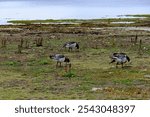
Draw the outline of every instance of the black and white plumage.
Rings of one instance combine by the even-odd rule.
[[[121,64],[123,69],[123,64],[127,62],[128,61],[129,63],[130,59],[125,53],[113,53],[113,54],[110,58],[113,60],[109,63],[113,63],[116,62],[116,68],[117,66],[117,65]]]
[[[62,46],[69,49],[70,52],[72,50],[75,49],[79,50],[79,44],[76,42],[70,41],[72,42],[67,42]]]
[[[49,59],[54,59],[52,60],[57,61],[56,67],[58,67],[58,63],[59,63],[61,67],[61,63],[63,62],[67,63],[66,64],[70,62],[69,58],[64,56],[65,55],[59,54],[55,54],[53,55],[48,56],[51,58]]]

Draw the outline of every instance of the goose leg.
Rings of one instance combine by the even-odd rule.
[[[123,63],[121,63],[122,67],[123,69]]]
[[[70,46],[68,50],[70,53],[71,49]]]
[[[72,52],[72,47],[70,47],[70,51]]]
[[[58,62],[57,60],[56,67],[57,69],[58,66]]]
[[[116,63],[116,68],[118,68],[118,63]]]

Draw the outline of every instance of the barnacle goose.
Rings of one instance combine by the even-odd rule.
[[[64,56],[65,55],[59,54],[56,54],[48,56],[51,58],[49,59],[54,59],[52,60],[57,61],[56,67],[58,67],[58,64],[60,64],[59,66],[61,67],[61,63],[63,62],[67,63],[65,64],[68,65],[66,64],[70,62],[69,58]]]
[[[110,58],[113,60],[109,63],[112,63],[116,62],[116,67],[119,67],[117,65],[121,64],[123,69],[123,64],[127,62],[128,61],[129,63],[130,59],[125,53],[113,53],[113,54]]]
[[[66,42],[63,46],[64,48],[68,48],[70,52],[71,51],[72,51],[73,48],[75,48],[79,50],[79,44],[76,42],[70,41],[72,42]]]

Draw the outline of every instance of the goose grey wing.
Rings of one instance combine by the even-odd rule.
[[[70,44],[70,45],[75,43],[77,42],[72,42],[74,41],[67,43]]]
[[[56,59],[64,58],[66,56],[59,54],[58,54],[54,57],[56,57]]]

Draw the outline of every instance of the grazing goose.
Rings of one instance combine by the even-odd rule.
[[[112,61],[110,63],[116,62],[116,67],[117,69],[117,65],[121,64],[123,69],[123,64],[127,62],[128,61],[129,63],[130,59],[125,53],[113,53],[113,55],[111,57]]]
[[[58,63],[59,63],[61,67],[61,63],[63,62],[67,63],[66,64],[70,62],[69,58],[68,58],[61,54],[54,54],[56,55],[52,55],[48,56],[51,57],[49,58],[54,60],[57,61],[56,67],[58,67]]]
[[[68,48],[69,48],[69,51],[72,51],[73,48],[75,48],[79,50],[79,44],[76,42],[75,42],[71,41],[73,42],[68,42],[63,45],[63,47]]]

